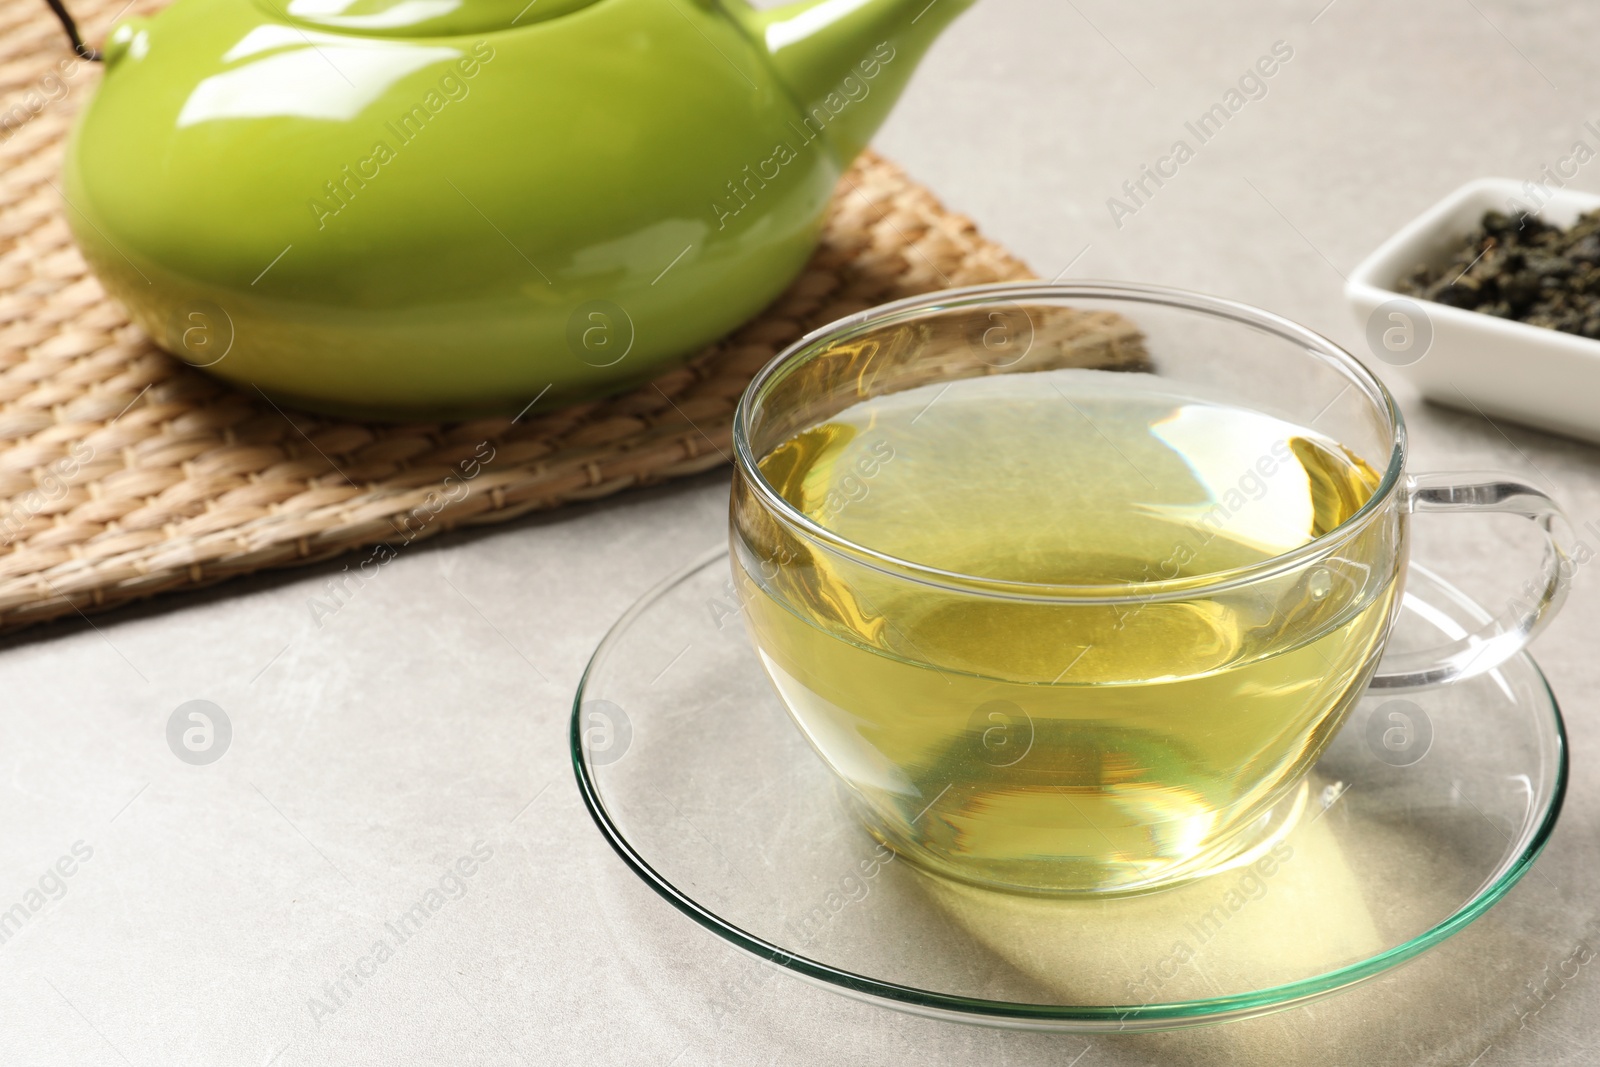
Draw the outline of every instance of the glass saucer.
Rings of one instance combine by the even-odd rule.
[[[873,840],[853,817],[847,795],[786,716],[758,662],[738,614],[725,550],[718,549],[656,587],[625,614],[599,646],[579,688],[570,729],[575,770],[586,805],[610,844],[640,877],[684,914],[758,959],[843,993],[901,1011],[981,1024],[1065,1031],[1168,1029],[1252,1017],[1322,998],[1409,961],[1478,918],[1527,872],[1554,828],[1567,780],[1563,719],[1534,661],[1521,655],[1495,671],[1446,688],[1368,693],[1322,758],[1297,801],[1304,805],[1287,837],[1213,875],[1169,890],[1109,899],[1044,899],[985,890],[926,875]],[[1461,637],[1489,617],[1468,598],[1415,564],[1390,649],[1401,653]]]

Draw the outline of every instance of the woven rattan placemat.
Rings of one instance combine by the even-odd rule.
[[[733,409],[748,379],[782,347],[817,326],[877,303],[939,288],[1029,277],[1025,267],[884,159],[867,153],[844,178],[834,200],[821,245],[804,273],[768,311],[682,368],[626,395],[560,410],[450,424],[377,425],[279,410],[259,395],[225,385],[158,350],[88,274],[65,225],[57,175],[62,145],[74,112],[95,88],[99,66],[75,60],[43,0],[0,0],[0,631],[264,569],[316,561],[366,545],[407,543],[467,524],[485,524],[702,471],[724,463]],[[85,0],[72,5],[90,41],[99,41],[122,3]],[[440,493],[446,475],[474,474]],[[149,12],[161,4],[140,2],[131,9]]]

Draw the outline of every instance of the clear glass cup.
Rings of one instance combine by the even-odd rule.
[[[876,308],[813,332],[780,355],[749,385],[735,419],[731,541],[735,590],[762,663],[800,731],[850,790],[870,833],[923,868],[960,880],[1026,892],[1080,894],[1140,891],[1193,878],[1262,855],[1290,829],[1303,780],[1367,686],[1397,689],[1447,683],[1492,669],[1522,648],[1559,605],[1570,579],[1558,508],[1541,490],[1505,474],[1407,474],[1403,419],[1383,384],[1333,342],[1276,315],[1215,297],[1137,285],[1023,283],[941,292]],[[1196,548],[1179,539],[1151,548],[1137,578],[1070,585],[945,569],[850,539],[795,504],[793,486],[774,484],[760,464],[777,448],[862,401],[920,388],[935,402],[953,385],[984,403],[972,379],[1036,375],[997,383],[994,404],[1008,403],[1006,389],[1047,384],[1063,395],[1062,417],[1096,422],[1072,396],[1177,397],[1313,429],[1359,461],[1372,482],[1332,527],[1284,552],[1236,566],[1195,570]],[[1546,535],[1534,595],[1511,603],[1493,623],[1442,648],[1390,657],[1378,671],[1404,586],[1410,514],[1423,511],[1506,512],[1530,518]],[[1214,490],[1223,517],[1283,464],[1287,451],[1274,445]],[[894,459],[894,442],[887,440],[836,488],[846,499]],[[1226,636],[1203,670],[1194,668],[1196,643],[1215,642]],[[1167,500],[1141,501],[1135,485],[1129,507],[1166,507]]]

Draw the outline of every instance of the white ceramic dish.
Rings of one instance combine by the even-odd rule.
[[[1600,341],[1400,295],[1396,283],[1420,265],[1437,263],[1449,257],[1489,210],[1516,212],[1518,204],[1534,207],[1524,182],[1486,177],[1461,186],[1390,238],[1351,272],[1344,291],[1368,340],[1361,358],[1392,365],[1431,401],[1600,443]],[[1581,214],[1600,206],[1600,195],[1562,189],[1550,191],[1543,205],[1529,213],[1548,223],[1567,227]]]

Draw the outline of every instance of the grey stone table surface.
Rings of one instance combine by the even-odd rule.
[[[309,605],[338,566],[250,579],[1,644],[0,909],[44,885],[48,898],[24,928],[0,945],[0,1064],[596,1063],[649,1065],[866,1063],[1129,1064],[1573,1064],[1600,1061],[1600,979],[1586,962],[1596,935],[1600,843],[1596,839],[1600,595],[1588,573],[1536,652],[1568,714],[1575,768],[1565,816],[1537,872],[1479,923],[1414,964],[1315,1007],[1184,1034],[1090,1037],[993,1031],[894,1014],[779,976],[732,1019],[719,1019],[714,999],[735,954],[641,885],[595,832],[574,787],[566,746],[568,703],[587,657],[607,627],[640,593],[722,536],[726,472],[410,549],[319,627]],[[1532,178],[1594,136],[1584,124],[1600,117],[1600,7],[1552,0],[1227,0],[1206,4],[1119,4],[1106,0],[981,0],[936,46],[876,144],[1046,276],[1131,278],[1225,294],[1287,314],[1356,350],[1362,339],[1341,297],[1342,274],[1404,222],[1461,182],[1482,174]],[[1600,518],[1600,452],[1584,444],[1422,403],[1396,383],[1412,432],[1416,468],[1505,468],[1550,489],[1580,522]],[[1279,40],[1294,51],[1258,96],[1136,211],[1116,219],[1106,203]],[[1488,598],[1528,559],[1529,543],[1492,522],[1418,522],[1418,556]],[[391,917],[465,859],[465,893],[330,1014],[308,1008]],[[168,716],[194,698],[225,708],[234,731],[227,755],[206,767],[180,763],[166,744]],[[1546,991],[1542,1011],[1525,1016],[1531,983]],[[1600,161],[1574,183],[1600,189]]]

